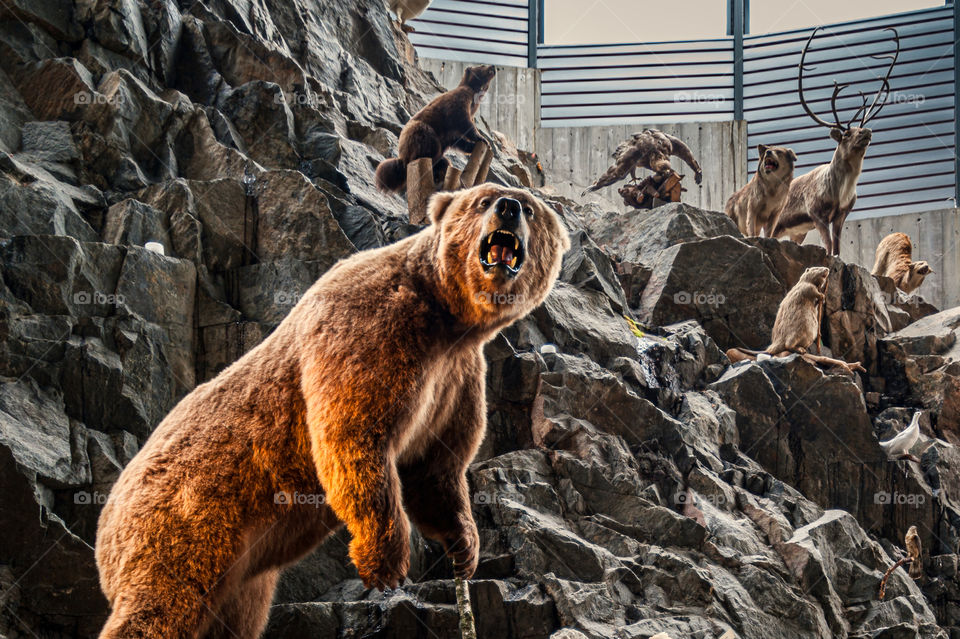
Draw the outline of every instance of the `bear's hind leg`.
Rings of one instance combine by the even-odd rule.
[[[156,639],[174,637],[181,639],[195,639],[199,637],[201,629],[206,626],[212,615],[201,598],[184,598],[172,595],[177,592],[172,590],[166,598],[154,590],[140,593],[125,593],[114,605],[112,611],[98,639]]]
[[[279,574],[279,570],[270,570],[244,581],[236,592],[224,602],[212,623],[210,629],[205,635],[205,639],[258,639],[267,623],[270,608]]]

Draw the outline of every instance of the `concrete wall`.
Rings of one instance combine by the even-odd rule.
[[[645,125],[640,124],[609,126],[537,128],[536,149],[553,186],[563,195],[578,200],[597,199],[593,194],[580,198],[580,192],[613,163],[612,155],[617,146],[636,132],[648,128],[655,128],[679,138],[687,143],[703,168],[703,181],[699,186],[695,183],[693,171],[677,158],[672,158],[673,167],[685,177],[682,184],[688,190],[683,195],[683,202],[709,210],[722,211],[727,198],[749,179],[744,168],[746,164],[746,122],[717,122]],[[628,211],[617,192],[619,183],[600,190],[596,194],[612,203],[617,210]],[[638,177],[649,175],[649,171],[639,170]]]
[[[849,221],[845,224],[841,238],[841,258],[848,263],[857,263],[871,271],[874,263],[876,247],[883,238],[893,232],[902,232],[907,234],[913,242],[913,260],[927,260],[934,272],[925,278],[924,282],[916,293],[939,308],[944,309],[960,305],[960,231],[960,209],[949,208],[918,213],[869,218]],[[804,243],[822,245],[819,234],[814,230],[808,235]]]

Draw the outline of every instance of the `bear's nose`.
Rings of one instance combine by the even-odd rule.
[[[515,224],[519,218],[522,208],[520,202],[514,198],[502,197],[496,202],[495,211],[497,215],[504,223]]]

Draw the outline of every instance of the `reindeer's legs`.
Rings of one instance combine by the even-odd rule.
[[[832,228],[832,255],[839,256],[840,252],[840,239],[843,225],[846,215],[838,216],[833,221],[831,226]]]
[[[828,254],[832,255],[832,239],[830,229],[827,225],[814,218],[815,229],[819,232],[824,247]]]

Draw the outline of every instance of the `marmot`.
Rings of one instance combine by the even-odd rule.
[[[907,553],[911,560],[909,568],[909,576],[915,580],[922,578],[924,573],[923,570],[922,545],[917,528],[914,524],[908,530],[905,536],[905,546]]]
[[[344,522],[351,533],[350,554],[365,585],[382,589],[402,583],[409,565],[409,518],[425,536],[443,543],[459,577],[469,578],[477,566],[479,542],[465,472],[483,437],[486,422],[484,345],[502,329],[540,305],[556,280],[570,240],[560,219],[547,205],[526,191],[486,184],[468,190],[434,195],[428,207],[432,225],[395,244],[357,254],[336,264],[314,284],[270,336],[211,381],[197,387],[170,412],[121,475],[103,508],[97,533],[96,554],[102,587],[113,609],[100,638],[225,636],[253,639],[262,631],[280,568],[297,560]]]
[[[912,261],[912,242],[907,234],[896,232],[885,237],[879,244],[876,251],[876,259],[872,272],[873,276],[884,276],[893,279],[897,287],[908,294],[917,289],[922,283],[925,277],[933,271],[926,261]]]
[[[378,166],[376,172],[376,184],[382,191],[395,192],[405,188],[407,164],[419,158],[432,158],[435,182],[442,180],[449,162],[442,156],[448,148],[453,147],[468,153],[472,152],[475,144],[482,139],[474,124],[474,117],[481,101],[496,73],[495,67],[491,65],[466,67],[460,83],[457,87],[438,96],[414,115],[402,130],[399,139],[399,157],[384,160]]]
[[[740,231],[746,236],[758,236],[762,230],[765,237],[772,237],[791,183],[797,156],[793,150],[785,147],[767,146],[761,144],[757,146],[759,155],[757,171],[755,175],[746,185],[731,196],[726,203],[725,213],[736,222]]]
[[[755,351],[743,348],[731,348],[726,353],[731,362],[737,362],[746,359],[755,359],[757,355],[783,356],[792,353],[798,353],[812,363],[843,367],[851,373],[855,370],[865,371],[859,362],[848,363],[838,359],[807,353],[807,349],[818,338],[820,319],[820,305],[825,299],[825,293],[829,272],[828,267],[808,267],[780,303],[772,331],[771,344],[763,351]]]
[[[774,356],[787,352],[803,353],[816,339],[819,332],[819,308],[825,297],[824,292],[829,274],[828,267],[810,267],[805,270],[800,279],[790,290],[781,302],[773,326],[770,345],[764,352]]]
[[[688,164],[695,171],[695,183],[702,184],[702,170],[688,146],[680,139],[655,129],[646,129],[632,135],[630,139],[621,143],[612,155],[616,162],[589,187],[583,191],[582,195],[610,185],[622,179],[629,173],[632,179],[636,181],[636,168],[645,168],[656,173],[671,170],[670,155],[676,156]]]

